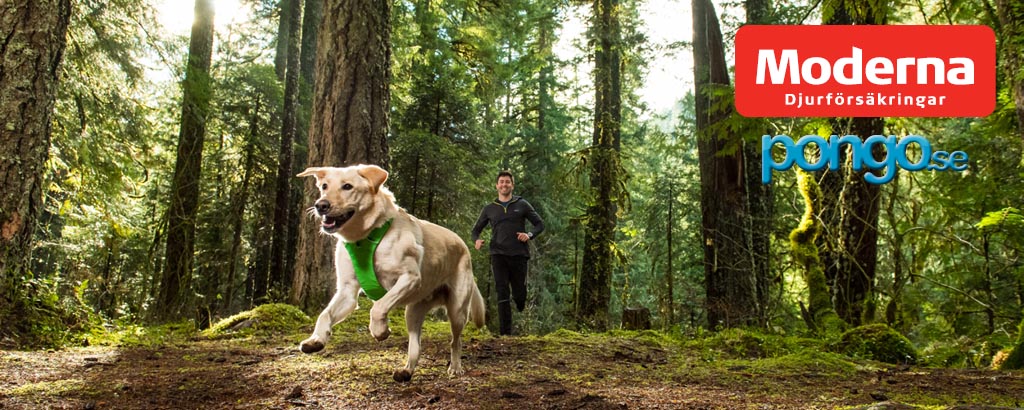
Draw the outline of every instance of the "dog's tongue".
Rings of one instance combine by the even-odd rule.
[[[322,226],[326,228],[332,228],[335,226],[336,222],[333,218],[325,217],[322,222]]]

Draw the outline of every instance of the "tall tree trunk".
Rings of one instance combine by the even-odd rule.
[[[583,263],[576,303],[578,322],[591,329],[604,332],[608,327],[608,310],[611,293],[611,282],[613,267],[613,248],[616,223],[617,200],[620,196],[617,187],[621,176],[619,158],[621,127],[621,57],[622,47],[618,0],[595,0],[593,21],[595,36],[595,118],[592,145],[590,149],[590,187],[593,197],[587,211]]]
[[[279,81],[285,81],[288,68],[288,61],[290,24],[292,20],[288,17],[293,9],[291,5],[292,0],[280,0],[278,4],[279,22],[275,47],[274,68]]]
[[[996,0],[996,8],[1000,26],[999,35],[1000,57],[1002,68],[1007,80],[1015,103],[1018,128],[1018,133],[1024,143],[1024,73],[1021,72],[1024,68],[1024,3],[1018,0]]]
[[[731,144],[740,144],[738,136],[731,141],[722,127],[713,127],[729,115],[731,108],[717,111],[712,107],[720,106],[720,97],[713,96],[715,86],[728,86],[730,81],[724,55],[725,51],[716,13],[710,0],[693,0],[694,28],[694,50],[698,151],[701,185],[702,230],[704,242],[704,259],[707,315],[709,328],[743,326],[757,323],[757,304],[753,260],[750,253],[750,215],[742,149],[722,152]]]
[[[257,210],[257,219],[253,224],[252,237],[250,241],[254,250],[252,264],[248,271],[247,284],[247,299],[252,306],[267,302],[267,296],[269,277],[271,250],[271,243],[270,236],[272,229],[271,224],[274,208],[270,201],[260,201],[263,205],[261,209]],[[269,192],[273,186],[273,180],[269,178],[264,178],[257,192]]]
[[[874,284],[876,272],[878,225],[881,191],[879,186],[867,183],[863,177],[867,170],[854,172],[850,167],[845,149],[841,153],[843,166],[838,172],[822,171],[819,178],[823,195],[821,219],[825,227],[825,236],[818,238],[822,250],[821,254],[835,309],[840,318],[852,326],[858,326],[864,322],[874,320]],[[841,0],[824,9],[825,24],[885,24],[886,6],[867,0]],[[884,119],[876,117],[838,118],[832,120],[833,134],[841,135],[858,135],[862,140],[884,132]],[[872,152],[876,159],[882,158],[882,148],[876,145]]]
[[[306,138],[309,132],[310,114],[312,107],[312,90],[315,79],[315,64],[317,49],[317,36],[322,15],[323,1],[319,0],[304,1],[300,61],[299,113],[296,119],[297,127],[293,159],[295,163],[294,169],[299,170],[305,169],[308,155],[308,150]],[[293,190],[288,229],[288,240],[285,257],[285,271],[292,276],[295,271],[295,260],[297,252],[300,222],[300,218],[305,207],[304,189],[301,183],[290,184]]]
[[[776,282],[772,273],[770,248],[771,234],[774,222],[773,192],[771,184],[762,184],[760,174],[762,163],[760,140],[745,140],[743,149],[745,177],[751,221],[751,250],[753,275],[755,280],[757,313],[759,325],[766,328],[770,315],[772,284]],[[746,15],[748,24],[770,24],[771,0],[746,0]],[[760,132],[770,135],[770,130],[761,128]]]
[[[172,185],[168,221],[167,249],[166,253],[167,263],[161,283],[160,295],[155,306],[155,319],[163,321],[177,319],[187,305],[191,288],[196,219],[201,171],[202,153],[207,118],[212,90],[210,74],[214,25],[214,10],[211,0],[195,0],[195,20],[192,28],[188,60],[183,88],[182,116],[175,169]]]
[[[672,247],[673,243],[673,226],[675,222],[673,211],[673,206],[675,198],[672,188],[672,183],[668,183],[668,202],[666,230],[667,260],[667,264],[665,276],[667,305],[666,310],[666,326],[663,327],[667,329],[675,324],[674,309],[674,293],[673,286],[674,282],[673,261],[674,256]]]
[[[343,166],[365,163],[387,167],[387,135],[389,110],[391,3],[387,1],[363,0],[326,0],[318,36],[318,51],[307,164],[311,166]],[[309,311],[322,308],[334,289],[333,249],[335,244],[318,233],[319,223],[312,218],[301,218],[298,249],[291,301]],[[319,195],[312,179],[305,182],[306,200],[311,201]]]
[[[99,272],[98,295],[96,298],[96,309],[107,317],[114,317],[114,311],[113,306],[116,304],[113,286],[111,287],[113,266],[117,257],[118,240],[116,231],[112,225],[104,241],[105,255],[103,266]]]
[[[155,189],[150,199],[154,203],[151,214],[157,222],[153,227],[154,234],[147,253],[148,260],[152,261],[152,266],[150,274],[148,277],[148,289],[146,295],[147,298],[157,299],[159,295],[160,282],[162,278],[163,263],[166,259],[160,254],[161,249],[165,250],[163,240],[163,236],[166,232],[167,224],[167,211],[165,210],[159,216],[156,211],[156,203],[157,199],[162,197],[158,189]]]
[[[285,257],[289,234],[288,230],[289,218],[292,210],[290,205],[292,180],[294,174],[292,166],[293,158],[293,143],[296,134],[296,120],[298,105],[300,58],[300,26],[303,0],[289,0],[289,9],[287,15],[289,19],[287,38],[287,68],[285,88],[283,114],[276,184],[275,206],[272,238],[270,274],[271,288],[275,290],[277,295],[289,295],[291,283],[290,275],[285,272],[286,261]]]
[[[24,305],[20,290],[29,261],[32,248],[32,236],[36,220],[43,208],[43,184],[44,168],[50,144],[51,124],[56,84],[66,42],[66,35],[71,13],[70,0],[11,0],[0,5],[0,31],[4,39],[0,46],[0,144],[3,148],[0,157],[0,324],[0,337],[27,332],[29,324],[23,311]]]
[[[897,330],[901,330],[902,315],[901,308],[902,291],[905,281],[903,244],[905,232],[900,232],[895,206],[900,193],[900,179],[895,177],[890,185],[891,190],[888,196],[887,206],[885,212],[889,226],[893,232],[889,240],[889,246],[893,262],[893,281],[889,300],[885,309],[885,323],[890,327]]]
[[[845,165],[837,172],[826,171],[820,179],[823,196],[821,218],[825,226],[826,238],[819,238],[826,277],[832,294],[836,312],[844,321],[853,326],[859,326],[866,318],[869,322],[874,315],[872,307],[876,269],[878,231],[877,226],[880,208],[881,191],[879,186],[867,183],[864,179],[865,170],[855,172],[849,167],[847,155],[843,151],[842,160]],[[846,118],[833,120],[833,133],[840,135],[857,135],[863,139],[883,132],[883,118]],[[876,145],[872,152],[877,159],[882,157],[881,148]]]
[[[255,150],[259,133],[259,113],[263,103],[257,93],[251,113],[249,127],[249,139],[246,145],[243,169],[244,169],[242,184],[233,202],[232,223],[232,239],[228,262],[227,288],[226,295],[221,305],[221,312],[230,312],[235,293],[237,268],[242,239],[245,208],[248,203],[255,159]]]

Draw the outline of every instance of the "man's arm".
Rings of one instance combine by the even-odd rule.
[[[527,208],[526,218],[530,221],[533,227],[529,235],[531,239],[543,232],[544,228],[543,222],[539,215],[532,206],[529,202],[524,201]]]
[[[475,242],[478,240],[481,234],[489,219],[486,213],[486,205],[482,210],[480,215],[472,230],[471,236],[471,240]]]

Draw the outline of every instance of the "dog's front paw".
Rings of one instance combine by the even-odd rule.
[[[461,366],[450,366],[448,370],[448,375],[452,378],[459,377],[464,375],[464,370]]]
[[[397,370],[393,373],[393,379],[397,382],[403,383],[411,381],[412,375],[411,371],[405,368]]]
[[[325,346],[324,342],[315,336],[313,336],[305,340],[300,343],[300,350],[304,353],[309,354],[317,352],[323,349]]]
[[[371,321],[369,328],[372,336],[378,341],[383,341],[387,339],[390,335],[390,330],[386,322],[387,321]]]

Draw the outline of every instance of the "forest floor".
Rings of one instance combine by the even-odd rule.
[[[420,366],[409,383],[393,382],[392,371],[404,365],[406,341],[400,312],[391,318],[392,337],[377,343],[366,330],[368,308],[334,328],[334,338],[323,352],[306,356],[296,348],[311,326],[289,332],[264,332],[232,337],[193,336],[181,338],[152,334],[144,337],[145,328],[116,344],[37,351],[0,351],[0,409],[237,409],[400,409],[423,408],[454,409],[921,409],[992,409],[1021,407],[1024,402],[1024,373],[974,369],[952,369],[891,365],[824,352],[805,339],[770,339],[741,331],[730,331],[684,339],[650,331],[585,334],[562,330],[543,336],[494,337],[485,330],[469,330],[464,338],[464,376],[449,379],[447,322],[431,321],[426,325]]]

